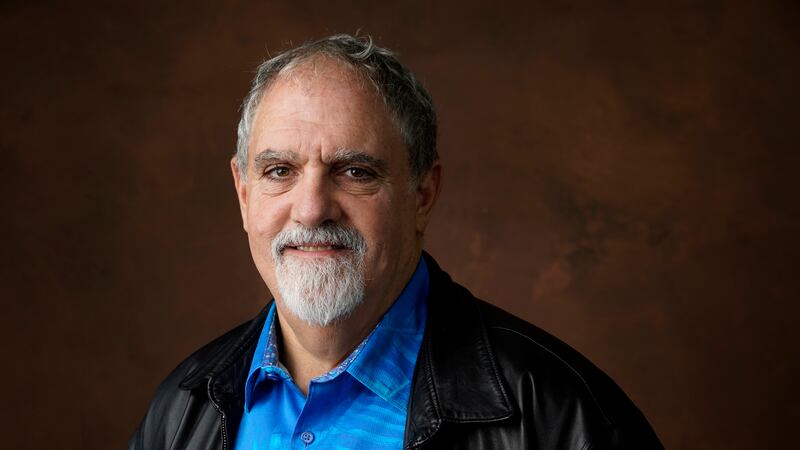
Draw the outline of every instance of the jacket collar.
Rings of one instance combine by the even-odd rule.
[[[211,400],[220,407],[228,416],[237,417],[241,415],[241,411],[244,405],[244,386],[257,341],[271,305],[271,300],[253,320],[244,324],[228,333],[233,336],[224,335],[216,340],[223,345],[210,344],[207,348],[214,348],[213,352],[206,356],[197,355],[198,365],[189,371],[180,384],[180,388],[193,390],[205,385]]]
[[[419,354],[410,401],[405,440],[408,446],[419,446],[429,439],[439,428],[443,421],[455,423],[493,422],[509,419],[515,412],[503,385],[476,299],[463,287],[453,282],[449,275],[442,270],[429,254],[424,253],[431,279],[428,319],[421,349]]]
[[[493,422],[509,419],[514,413],[514,409],[506,393],[479,309],[478,301],[463,287],[453,282],[429,254],[423,252],[430,276],[429,311],[422,344],[419,353],[410,397],[405,440],[407,446],[419,446],[432,437],[440,427],[443,421],[455,423]],[[207,383],[209,396],[230,416],[237,417],[243,408],[244,386],[250,362],[270,305],[268,304],[255,319],[243,326],[238,335],[206,358],[187,374],[180,386],[185,389],[195,389]]]

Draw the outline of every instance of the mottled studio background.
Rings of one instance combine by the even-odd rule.
[[[427,85],[438,106],[441,120],[440,147],[446,172],[444,191],[427,238],[427,248],[454,277],[483,297],[551,331],[587,355],[616,380],[643,410],[668,449],[760,449],[793,447],[798,418],[797,259],[800,203],[798,199],[799,14],[794,2],[452,2],[296,1],[91,2],[4,1],[0,6],[0,200],[2,244],[2,447],[10,449],[106,449],[123,447],[160,379],[188,352],[257,312],[267,295],[250,260],[229,173],[239,103],[254,68],[264,55],[311,38],[361,29],[397,51]]]

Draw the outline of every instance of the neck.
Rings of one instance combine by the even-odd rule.
[[[310,380],[326,373],[332,369],[346,358],[370,332],[378,322],[361,320],[358,324],[354,323],[355,313],[346,320],[326,326],[313,326],[296,318],[289,312],[284,310],[277,304],[280,328],[281,346],[279,353],[281,362],[288,370],[296,384],[303,394],[307,395]]]

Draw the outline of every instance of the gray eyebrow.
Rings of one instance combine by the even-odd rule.
[[[257,154],[254,158],[254,165],[259,166],[268,163],[283,161],[294,162],[299,161],[300,157],[296,152],[290,151],[279,151],[266,149]]]
[[[377,170],[386,172],[387,168],[387,165],[385,161],[379,158],[377,158],[361,151],[350,149],[339,149],[334,155],[328,163],[332,165],[339,165],[351,163],[358,163],[368,165]]]
[[[386,172],[388,167],[385,161],[368,154],[362,151],[350,149],[339,149],[327,163],[331,165],[362,164],[367,165],[380,172]],[[261,167],[271,163],[282,162],[287,162],[296,163],[301,160],[300,155],[293,151],[280,151],[268,149],[260,152],[254,157],[254,167]]]

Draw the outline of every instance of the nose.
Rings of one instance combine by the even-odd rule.
[[[291,212],[291,218],[293,222],[309,227],[317,227],[328,221],[337,222],[341,216],[341,209],[335,197],[335,184],[325,176],[321,174],[305,174],[293,189],[294,197]]]

